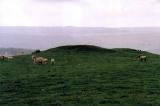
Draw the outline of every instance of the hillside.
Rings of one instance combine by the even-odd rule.
[[[35,55],[47,57],[47,58],[54,57],[56,61],[55,65],[45,64],[47,65],[41,65],[33,64],[31,59],[31,55],[19,56],[14,57],[14,59],[9,61],[8,60],[0,61],[0,106],[159,106],[160,104],[159,97],[160,99],[160,78],[160,71],[158,70],[160,67],[160,56],[146,52],[140,52],[147,56],[148,62],[141,62],[136,59],[137,55],[139,55],[139,51],[132,49],[106,49],[93,46],[89,45],[78,45],[76,46],[66,46],[50,49],[46,51],[41,52]]]

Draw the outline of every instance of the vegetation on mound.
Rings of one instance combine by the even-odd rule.
[[[72,45],[68,46],[61,46],[53,49],[49,49],[49,51],[51,51],[55,50],[53,51],[58,50],[72,51],[85,52],[100,52],[98,51],[104,52],[102,51],[107,52],[105,51],[111,52],[115,52],[115,51],[111,49],[107,49],[96,46],[90,45]]]

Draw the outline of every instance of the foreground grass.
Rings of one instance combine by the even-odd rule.
[[[147,54],[148,60],[145,64],[135,60],[135,56],[137,56],[138,52],[133,50],[127,49],[117,49],[100,51],[96,50],[87,51],[85,50],[80,50],[72,49],[74,50],[64,49],[55,49],[37,54],[46,57],[54,57],[56,61],[55,65],[46,64],[48,65],[40,65],[32,64],[31,57],[30,55],[22,56],[17,56],[11,61],[0,62],[0,106],[160,106],[160,64],[160,56],[144,52],[145,56]]]

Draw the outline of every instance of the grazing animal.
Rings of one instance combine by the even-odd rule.
[[[43,58],[43,64],[47,64],[48,63],[48,59],[47,58]]]
[[[37,57],[35,55],[32,55],[32,60],[33,60]]]
[[[146,62],[147,60],[147,56],[143,55],[139,55],[138,57],[142,63],[143,61]]]
[[[8,56],[6,57],[8,60],[12,60],[13,58],[13,56]]]
[[[5,58],[5,56],[0,56],[0,58],[3,62]]]
[[[47,58],[40,57],[32,56],[33,63],[40,64],[47,64],[48,60]]]
[[[39,64],[43,64],[43,58],[41,57],[35,57],[33,60],[34,63]]]
[[[51,64],[55,64],[55,59],[53,58],[51,58],[50,61]]]

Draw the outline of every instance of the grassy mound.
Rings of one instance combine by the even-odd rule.
[[[43,56],[48,58],[51,57],[55,58],[56,62],[55,65],[45,64],[47,65],[41,65],[33,64],[31,59],[31,55],[18,56],[11,60],[0,61],[0,106],[159,106],[160,104],[159,97],[160,99],[160,70],[159,72],[160,64],[160,55],[151,54],[146,52],[141,52],[148,57],[147,63],[138,61],[136,57],[140,52],[132,49],[105,49],[93,46],[83,45],[79,45],[77,46],[65,46],[47,50],[48,51],[41,52],[35,55]]]
[[[114,51],[110,49],[107,49],[95,46],[91,45],[72,45],[70,46],[65,46],[57,47],[58,49],[69,50],[83,51],[108,51],[106,50]]]

